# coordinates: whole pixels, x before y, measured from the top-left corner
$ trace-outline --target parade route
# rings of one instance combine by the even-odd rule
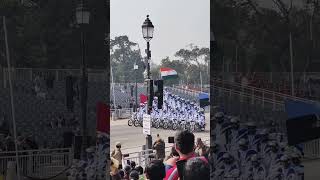
[[[127,153],[141,151],[142,149],[142,144],[143,146],[146,142],[146,137],[142,132],[142,127],[140,127],[128,126],[127,123],[128,119],[121,119],[119,120],[111,121],[111,125],[110,140],[110,150],[112,151],[116,142],[121,142],[122,146],[122,149],[123,153]],[[151,129],[151,133],[154,141],[154,138],[155,140],[157,134],[159,134],[161,138],[165,140],[167,146],[165,147],[173,145],[168,143],[168,137],[170,136],[174,136],[174,135],[176,131],[171,130],[157,129],[153,128]],[[206,139],[208,144],[209,143],[210,137],[210,135],[209,113],[206,113],[206,127],[205,131],[199,132],[195,132],[195,138],[196,138],[200,137],[204,142]]]

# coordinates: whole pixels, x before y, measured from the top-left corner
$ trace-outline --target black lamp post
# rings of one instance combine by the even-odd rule
[[[151,113],[152,105],[152,100],[150,96],[150,86],[152,81],[150,81],[150,62],[151,56],[150,45],[150,41],[153,37],[154,27],[152,23],[149,18],[149,15],[147,15],[147,17],[142,26],[142,31],[143,37],[147,42],[147,47],[146,51],[147,57],[145,77],[145,82],[146,80],[148,85],[147,88],[148,100],[148,104],[147,113],[149,114]],[[146,140],[146,145],[148,149],[151,149],[152,147],[152,139],[151,135],[147,135]]]
[[[87,94],[87,83],[88,79],[85,54],[85,30],[88,24],[89,24],[90,14],[89,10],[84,6],[83,2],[81,3],[80,3],[76,9],[76,19],[77,23],[80,27],[81,33],[81,49],[82,53],[81,70],[82,75],[81,82],[81,101],[82,131],[82,143],[81,154],[82,158],[85,158],[86,154],[87,142]]]
[[[150,80],[150,60],[151,56],[150,45],[150,41],[153,37],[154,26],[153,25],[149,18],[149,15],[147,15],[147,17],[142,26],[142,31],[143,37],[147,42],[147,47],[146,51],[147,57],[146,68],[146,75],[145,79],[148,80]],[[149,96],[148,99],[148,114],[150,114],[150,111],[149,111],[152,106],[152,102]],[[148,85],[148,89],[147,93],[149,94],[149,89],[150,87]]]

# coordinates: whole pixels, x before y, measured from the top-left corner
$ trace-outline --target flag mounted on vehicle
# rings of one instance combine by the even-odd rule
[[[177,72],[173,69],[171,68],[160,68],[160,71],[162,79],[166,80],[167,79],[177,78],[178,76]]]

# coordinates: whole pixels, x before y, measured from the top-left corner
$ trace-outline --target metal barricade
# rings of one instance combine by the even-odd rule
[[[133,110],[132,108],[126,108],[122,109],[111,109],[112,120],[113,119],[127,119],[131,117]]]
[[[313,140],[309,142],[303,144],[304,157],[308,159],[315,159],[320,158],[320,141],[318,138],[317,140]]]
[[[136,162],[137,166],[145,167],[150,161],[154,159],[155,155],[155,154],[154,150],[150,149],[148,150],[143,150],[138,152],[134,152],[126,154],[127,155],[123,157],[123,164],[127,164],[127,161],[132,161]]]
[[[46,178],[57,175],[66,169],[71,165],[73,156],[72,150],[69,148],[63,148],[59,149],[52,149],[34,150],[18,151],[18,159],[19,171],[22,176],[32,177],[37,178]],[[16,151],[10,151],[8,152],[0,152],[0,173],[4,175],[6,174],[7,166],[10,161],[16,162]]]

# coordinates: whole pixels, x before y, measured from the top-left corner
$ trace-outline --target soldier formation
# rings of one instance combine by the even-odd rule
[[[214,117],[216,123],[212,140],[212,145],[210,154],[211,172],[211,179],[225,179],[248,180],[288,180],[286,179],[302,180],[304,175],[303,167],[300,160],[303,155],[302,151],[297,147],[288,147],[284,134],[275,132],[272,130],[258,128],[254,122],[250,122],[244,125],[242,125],[237,117],[227,117],[221,112],[217,112]]]
[[[205,116],[204,109],[200,107],[197,103],[184,99],[177,95],[175,95],[170,92],[165,88],[164,90],[163,103],[162,109],[158,109],[158,101],[157,97],[154,97],[151,113],[150,112],[151,117],[152,127],[159,128],[177,130],[177,129],[188,130],[192,132],[195,131],[203,131],[205,128]],[[128,123],[129,126],[142,126],[143,118],[144,115],[147,114],[147,103],[141,103],[139,108],[138,108],[136,113],[134,113]]]

